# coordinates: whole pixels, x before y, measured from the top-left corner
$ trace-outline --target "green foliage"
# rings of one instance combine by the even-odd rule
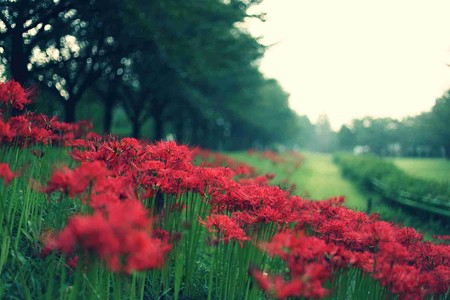
[[[422,179],[408,175],[397,167],[391,162],[382,159],[378,157],[369,155],[361,156],[354,156],[347,154],[340,154],[335,156],[335,161],[341,168],[344,175],[352,179],[365,189],[380,192],[382,196],[394,201],[410,206],[417,209],[444,215],[450,215],[450,206],[448,205],[450,197],[450,186],[441,182]]]
[[[302,148],[307,148],[311,141],[314,135],[314,126],[311,122],[307,116],[298,116],[297,121],[297,123],[299,127],[299,131],[297,137],[297,142],[299,147]]]
[[[266,47],[241,27],[246,18],[258,16],[249,16],[247,10],[261,1],[225,1],[207,0],[186,2],[175,0],[144,1],[140,0],[118,1],[93,0],[88,3],[81,1],[10,1],[1,7],[0,59],[7,68],[1,73],[8,73],[25,86],[39,82],[46,95],[45,100],[36,101],[33,109],[59,115],[70,122],[79,117],[104,121],[95,123],[97,131],[123,133],[159,140],[171,135],[179,141],[211,148],[241,149],[253,146],[290,142],[297,134],[296,115],[288,106],[288,96],[274,80],[264,78],[257,67]],[[124,112],[129,122],[122,129],[112,125],[118,108]]]
[[[358,145],[363,146],[368,146],[371,153],[384,156],[409,156],[428,157],[432,156],[450,158],[450,128],[447,123],[450,118],[450,90],[443,95],[443,96],[436,100],[435,104],[429,112],[425,112],[415,117],[408,117],[400,121],[390,118],[377,118],[367,117],[353,120],[351,126],[342,126],[338,134],[339,149],[347,151]]]
[[[337,146],[339,142],[337,135],[331,127],[330,122],[327,115],[320,115],[315,123],[312,123],[307,116],[297,116],[296,120],[297,128],[297,133],[295,141],[295,145],[300,148],[315,152],[329,153],[335,151]]]
[[[417,177],[425,179],[432,180],[445,183],[450,185],[450,161],[448,160],[436,158],[394,158],[392,160],[396,166],[404,171],[411,176]]]
[[[346,150],[352,150],[356,145],[356,137],[354,132],[347,126],[343,125],[337,134],[337,140],[339,149]]]
[[[450,159],[450,129],[449,125],[450,115],[450,91],[447,91],[441,98],[437,99],[435,104],[433,107],[431,112],[430,125],[432,132],[435,138],[444,149],[446,157]]]

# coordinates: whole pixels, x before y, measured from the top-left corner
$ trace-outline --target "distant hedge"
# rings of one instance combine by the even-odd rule
[[[334,160],[341,168],[343,175],[353,180],[360,186],[366,189],[380,193],[383,197],[407,206],[437,214],[450,217],[450,185],[436,181],[421,179],[407,174],[401,170],[392,163],[376,156],[370,155],[357,156],[349,154],[338,154],[334,156]]]

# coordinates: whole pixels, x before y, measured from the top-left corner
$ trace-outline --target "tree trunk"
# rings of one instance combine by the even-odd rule
[[[64,104],[65,122],[71,123],[75,122],[75,115],[76,103],[75,99],[70,98],[70,99],[65,101]]]
[[[184,142],[184,128],[185,126],[184,117],[183,115],[179,115],[175,122],[175,129],[176,141],[181,144],[182,143]]]
[[[162,114],[156,114],[154,117],[154,139],[155,141],[159,141],[163,139],[164,137],[164,130],[163,121],[161,115]]]
[[[107,103],[111,101],[108,101],[105,106],[104,109],[103,129],[103,133],[106,134],[111,132],[112,123],[113,113],[113,107],[112,103]]]
[[[151,111],[154,122],[154,135],[153,137],[155,141],[163,140],[164,136],[164,122],[163,118],[164,106],[165,105],[164,101],[158,103],[158,99],[155,99],[153,104],[152,111]]]
[[[19,83],[23,88],[27,88],[29,84],[29,73],[27,67],[28,59],[25,53],[24,45],[22,37],[22,33],[17,29],[13,30],[11,37],[11,45],[12,47],[10,63],[10,73],[12,78]],[[11,115],[15,116],[20,114],[19,110],[14,107],[11,111]]]
[[[13,79],[18,82],[25,87],[29,84],[29,73],[27,68],[28,58],[27,58],[24,44],[21,31],[20,33],[20,28],[16,28],[13,32],[11,36],[11,49],[10,72]]]
[[[448,160],[450,160],[450,144],[446,144],[445,146],[444,144],[443,151],[444,149],[443,153],[444,151],[443,156]]]
[[[199,145],[201,140],[202,133],[201,124],[199,118],[193,114],[192,117],[191,138],[191,142],[195,145]]]
[[[137,139],[141,138],[140,137],[141,131],[141,126],[140,122],[136,119],[133,119],[132,122],[132,137],[133,137]]]

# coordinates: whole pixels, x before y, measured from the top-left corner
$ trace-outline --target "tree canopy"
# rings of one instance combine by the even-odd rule
[[[340,149],[345,150],[351,150],[355,145],[368,146],[371,152],[380,155],[432,156],[438,156],[450,158],[450,128],[449,124],[450,116],[450,91],[447,91],[443,96],[437,99],[433,107],[427,112],[414,116],[407,117],[402,120],[397,120],[390,118],[373,118],[369,117],[353,120],[351,126],[342,126],[337,136]]]
[[[288,107],[288,96],[276,81],[263,77],[257,64],[267,48],[241,27],[242,23],[249,17],[248,9],[262,1],[248,0],[199,0],[195,1],[161,0],[150,1],[138,0],[123,1],[117,0],[64,1],[44,0],[3,1],[0,5],[0,60],[7,66],[4,76],[13,78],[26,86],[38,83],[45,98],[35,102],[35,110],[50,110],[63,116],[66,121],[73,121],[81,115],[103,120],[103,132],[114,131],[114,119],[123,116],[127,117],[131,135],[138,137],[144,135],[153,139],[162,139],[170,135],[180,141],[212,148],[234,149],[291,142],[298,134],[299,128],[295,113]],[[104,109],[91,110],[95,105]]]

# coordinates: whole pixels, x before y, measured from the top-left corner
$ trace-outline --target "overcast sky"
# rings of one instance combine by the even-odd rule
[[[366,116],[399,118],[416,115],[431,108],[437,98],[450,88],[450,4],[450,0],[431,1],[399,0],[331,0],[327,1],[315,0],[265,0],[253,12],[265,12],[267,21],[263,23],[256,20],[248,21],[248,29],[253,35],[262,37],[263,44],[276,44],[268,50],[261,62],[261,70],[268,77],[276,78],[290,95],[290,105],[301,115],[307,115],[313,123],[320,114],[327,114],[334,129],[339,129],[342,124],[349,123],[352,119]]]

